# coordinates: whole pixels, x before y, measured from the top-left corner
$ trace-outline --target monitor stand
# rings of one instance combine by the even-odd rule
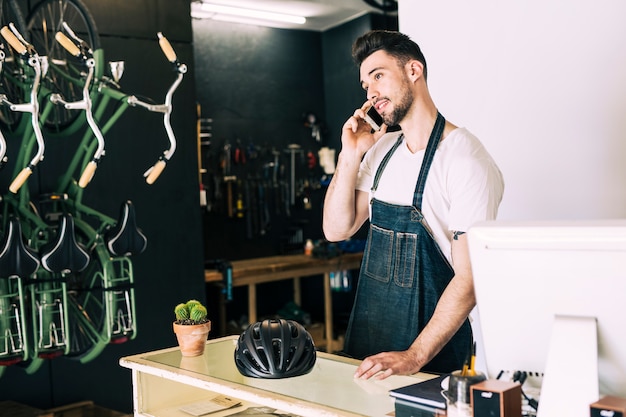
[[[547,360],[541,390],[537,417],[552,417],[557,416],[580,417],[589,417],[589,405],[599,399],[598,362],[597,323],[595,317],[584,317],[561,315],[556,315],[554,320]]]

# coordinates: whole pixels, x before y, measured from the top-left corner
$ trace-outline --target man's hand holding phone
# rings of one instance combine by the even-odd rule
[[[377,132],[381,130],[381,128],[384,123],[382,116],[381,116],[373,105],[370,105],[368,109],[365,112],[365,120],[369,123],[373,130]]]
[[[367,100],[361,107],[356,109],[353,114],[346,122],[343,127],[342,140],[342,146],[343,150],[353,149],[361,157],[386,132],[387,127],[373,105],[371,101]],[[368,112],[373,113],[368,116]]]
[[[370,129],[370,133],[374,132],[378,132],[382,129],[386,130],[386,126],[381,115],[380,115],[372,103],[368,99],[360,108],[356,110],[351,118],[346,121],[344,128],[350,127],[353,132],[356,133],[366,127]],[[365,124],[366,121],[367,127]]]

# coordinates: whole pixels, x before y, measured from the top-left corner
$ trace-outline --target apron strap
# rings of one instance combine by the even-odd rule
[[[434,157],[434,155],[440,141],[445,125],[445,118],[438,112],[437,118],[429,139],[428,145],[427,146],[416,186],[414,194],[413,204],[417,209],[421,211],[422,200],[427,176]]]
[[[436,121],[430,136],[427,146],[416,186],[414,193],[413,204],[417,209],[421,211],[423,193],[427,176],[436,150],[440,141],[445,125],[445,118],[438,112]],[[404,136],[402,133],[393,146],[384,157],[379,166],[376,172],[371,191],[376,191],[381,175],[392,156],[403,140]]]
[[[401,133],[396,142],[393,146],[387,153],[384,157],[379,166],[376,173],[371,190],[376,191],[378,186],[381,175],[387,164],[396,150],[402,142],[404,135]]]

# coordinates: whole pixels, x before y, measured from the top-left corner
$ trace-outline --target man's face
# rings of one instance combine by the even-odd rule
[[[394,126],[400,124],[407,114],[413,103],[413,94],[410,86],[410,82],[404,69],[395,58],[383,51],[376,51],[363,61],[360,68],[360,76],[362,87],[366,90],[368,99],[373,101],[376,109],[383,118],[384,122],[389,126]]]

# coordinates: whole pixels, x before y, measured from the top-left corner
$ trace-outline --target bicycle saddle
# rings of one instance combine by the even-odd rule
[[[60,217],[56,238],[54,241],[47,244],[43,247],[40,254],[42,266],[47,270],[51,272],[80,272],[86,268],[90,260],[90,256],[85,247],[76,241],[75,233],[74,220],[72,216],[66,213]]]
[[[25,245],[22,236],[21,225],[18,218],[10,217],[6,235],[0,249],[0,275],[5,278],[16,276],[26,278],[35,273],[41,264],[34,251]]]
[[[116,225],[105,233],[105,239],[107,243],[107,247],[111,254],[119,256],[126,256],[143,253],[147,245],[147,239],[141,230],[137,227],[135,217],[135,210],[131,201],[127,200],[122,205],[120,215]]]

